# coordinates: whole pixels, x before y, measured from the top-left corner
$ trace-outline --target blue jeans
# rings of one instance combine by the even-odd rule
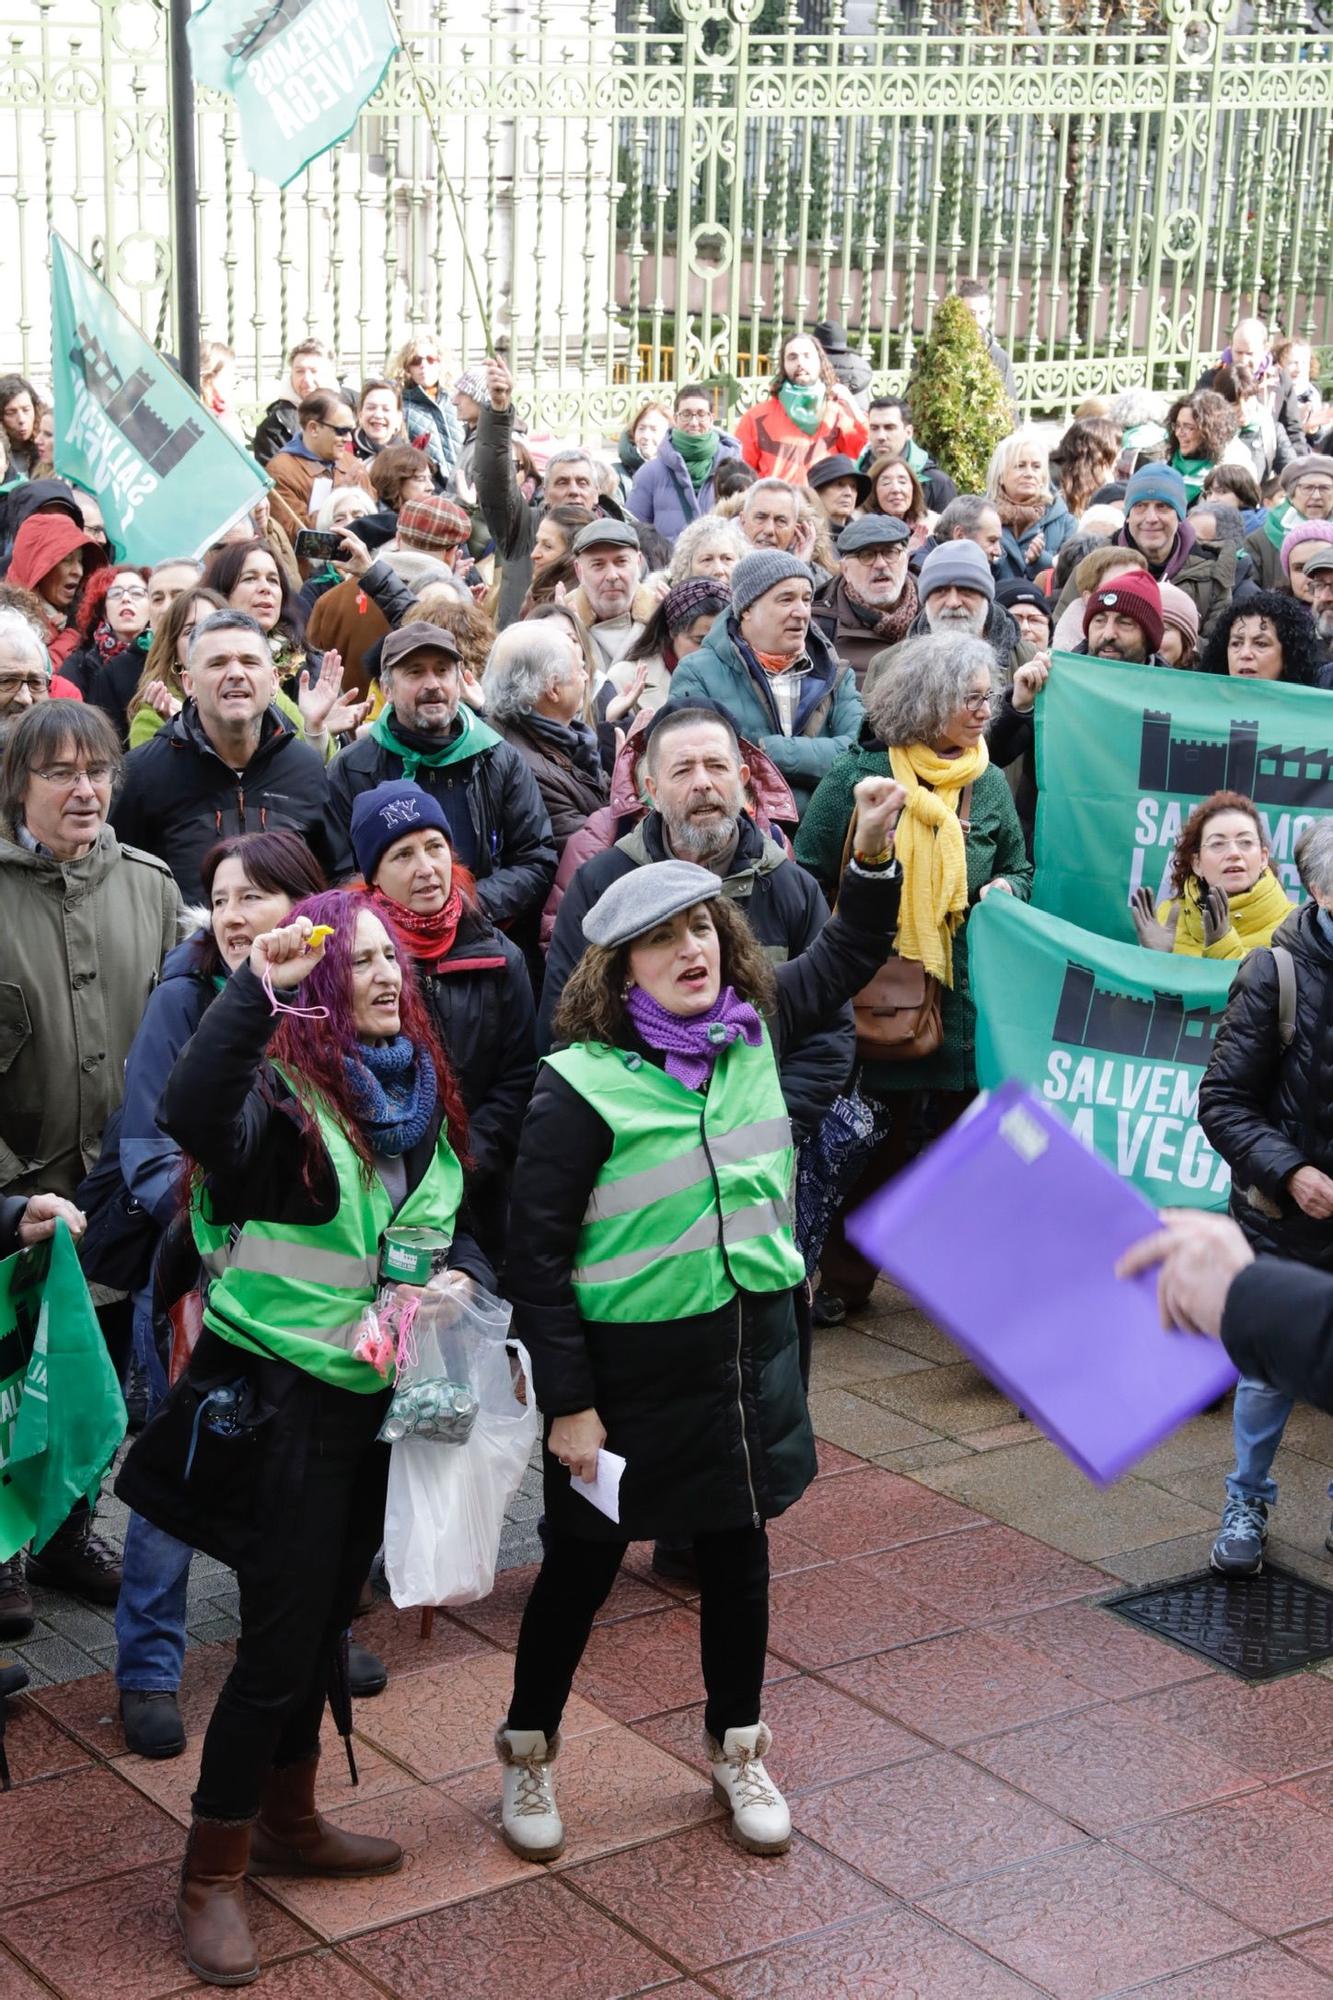
[[[1271,1475],[1271,1467],[1294,1401],[1262,1381],[1242,1377],[1234,1394],[1233,1433],[1236,1450],[1236,1467],[1225,1483],[1229,1497],[1259,1500],[1271,1507],[1276,1501],[1279,1487]]]
[[[120,1689],[146,1692],[175,1691],[180,1684],[185,1647],[187,1582],[193,1549],[131,1512],[127,1528],[122,1563],[122,1580],[115,1618],[118,1651],[115,1678]],[[145,1288],[134,1300],[135,1353],[148,1366],[150,1414],[166,1393],[165,1378],[152,1336],[151,1288]]]

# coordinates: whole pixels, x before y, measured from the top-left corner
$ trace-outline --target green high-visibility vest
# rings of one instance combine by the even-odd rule
[[[614,1143],[589,1199],[576,1250],[573,1289],[583,1316],[598,1322],[665,1321],[715,1310],[741,1290],[766,1294],[789,1289],[804,1279],[804,1263],[792,1236],[795,1153],[772,1044],[765,1029],[758,1047],[737,1039],[718,1057],[706,1096],[694,1091],[638,1055],[601,1044],[579,1043],[545,1059],[611,1128]]]
[[[193,1235],[210,1279],[203,1320],[217,1335],[253,1352],[282,1358],[337,1387],[370,1394],[385,1387],[385,1378],[351,1351],[359,1338],[362,1310],[376,1298],[381,1238],[389,1224],[435,1228],[451,1237],[463,1189],[462,1170],[442,1128],[431,1166],[398,1212],[377,1173],[366,1186],[363,1166],[349,1139],[318,1099],[312,1107],[338,1182],[339,1207],[329,1223],[294,1225],[254,1220],[237,1230],[210,1220],[206,1191],[197,1191],[192,1204]]]

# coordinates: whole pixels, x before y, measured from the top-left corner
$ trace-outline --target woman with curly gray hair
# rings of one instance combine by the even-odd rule
[[[877,677],[873,661],[867,677],[866,723],[856,748],[838,759],[818,785],[800,825],[794,853],[832,900],[837,894],[856,783],[868,775],[891,775],[908,793],[894,847],[903,872],[899,925],[891,949],[901,959],[919,961],[938,982],[943,1033],[936,1051],[910,1061],[866,1060],[861,1068],[861,1089],[877,1103],[877,1143],[860,1177],[843,1201],[842,1213],[855,1208],[906,1163],[909,1141],[936,1135],[960,1113],[975,1091],[975,1012],[968,990],[966,923],[971,908],[993,890],[1027,899],[1033,874],[1010,789],[1002,771],[990,764],[985,741],[993,704],[994,655],[988,644],[972,636],[940,633],[903,641]],[[846,1239],[838,1216],[824,1248],[815,1317],[829,1322],[868,1300],[877,1272]]]
[[[710,512],[685,527],[675,541],[667,575],[672,586],[694,577],[705,577],[719,581],[728,586],[734,565],[748,552],[749,547],[738,521]]]

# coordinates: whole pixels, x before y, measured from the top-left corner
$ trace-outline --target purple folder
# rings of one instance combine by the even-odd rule
[[[1119,1253],[1158,1225],[1153,1207],[1073,1134],[1061,1118],[1017,1082],[1008,1082],[946,1133],[923,1157],[848,1219],[847,1232],[858,1247],[922,1305],[968,1356],[1094,1483],[1108,1484],[1179,1426],[1230,1388],[1238,1376],[1220,1343],[1194,1335],[1162,1330],[1158,1316],[1155,1273],[1124,1283],[1113,1275]]]

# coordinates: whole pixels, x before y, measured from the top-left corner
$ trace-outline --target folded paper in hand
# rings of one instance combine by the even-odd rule
[[[594,1478],[590,1481],[571,1476],[571,1487],[612,1521],[619,1523],[619,1490],[626,1463],[625,1459],[617,1454],[600,1449]]]

